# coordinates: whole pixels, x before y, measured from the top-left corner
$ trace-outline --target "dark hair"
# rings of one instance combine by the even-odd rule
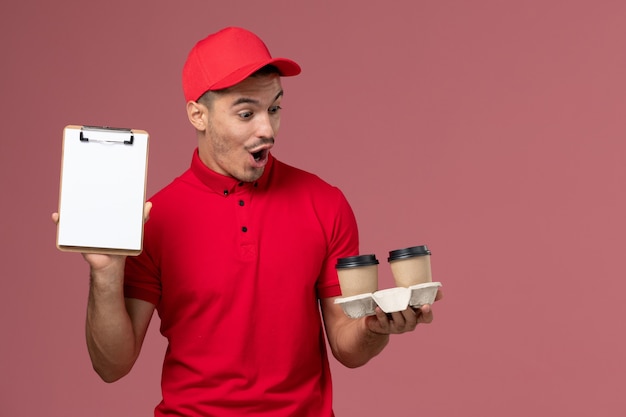
[[[252,76],[250,77],[261,76],[265,76],[273,74],[277,74],[280,75],[280,71],[279,70],[276,66],[269,64],[259,69],[249,76]]]
[[[208,90],[196,101],[204,105],[208,108],[211,108],[212,103],[215,96],[228,91],[230,87],[218,90]],[[266,76],[274,74],[280,75],[280,71],[276,66],[269,64],[259,69],[250,75],[249,77],[259,77]]]

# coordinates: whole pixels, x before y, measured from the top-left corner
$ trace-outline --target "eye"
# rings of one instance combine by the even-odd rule
[[[248,119],[252,117],[253,113],[249,111],[245,111],[238,113],[238,116],[243,119]]]
[[[269,113],[272,114],[278,113],[280,109],[282,109],[283,108],[278,105],[274,106],[271,106],[269,109]]]

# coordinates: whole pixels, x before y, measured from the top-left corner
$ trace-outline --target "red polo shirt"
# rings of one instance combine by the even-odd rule
[[[163,367],[162,384],[163,400],[156,408],[155,415],[214,416],[332,416],[331,378],[317,298],[341,295],[334,266],[337,258],[358,254],[358,232],[353,212],[341,191],[315,176],[277,161],[271,156],[263,175],[256,183],[243,183],[211,171],[200,160],[196,150],[190,169],[153,197],[153,208],[145,228],[143,254],[126,262],[125,296],[154,303],[161,319],[161,332],[169,341]]]

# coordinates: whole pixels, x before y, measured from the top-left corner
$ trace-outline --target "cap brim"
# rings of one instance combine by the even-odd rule
[[[207,91],[212,90],[219,90],[227,88],[237,84],[244,80],[258,70],[268,65],[272,65],[277,68],[281,76],[294,76],[300,74],[301,68],[296,62],[285,58],[274,58],[272,59],[266,60],[254,63],[238,69],[211,86]]]

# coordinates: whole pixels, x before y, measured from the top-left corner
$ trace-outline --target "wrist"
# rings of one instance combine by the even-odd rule
[[[124,277],[124,268],[125,264],[123,261],[115,260],[105,265],[90,265],[90,283],[93,288],[99,290],[118,290],[123,287]]]

